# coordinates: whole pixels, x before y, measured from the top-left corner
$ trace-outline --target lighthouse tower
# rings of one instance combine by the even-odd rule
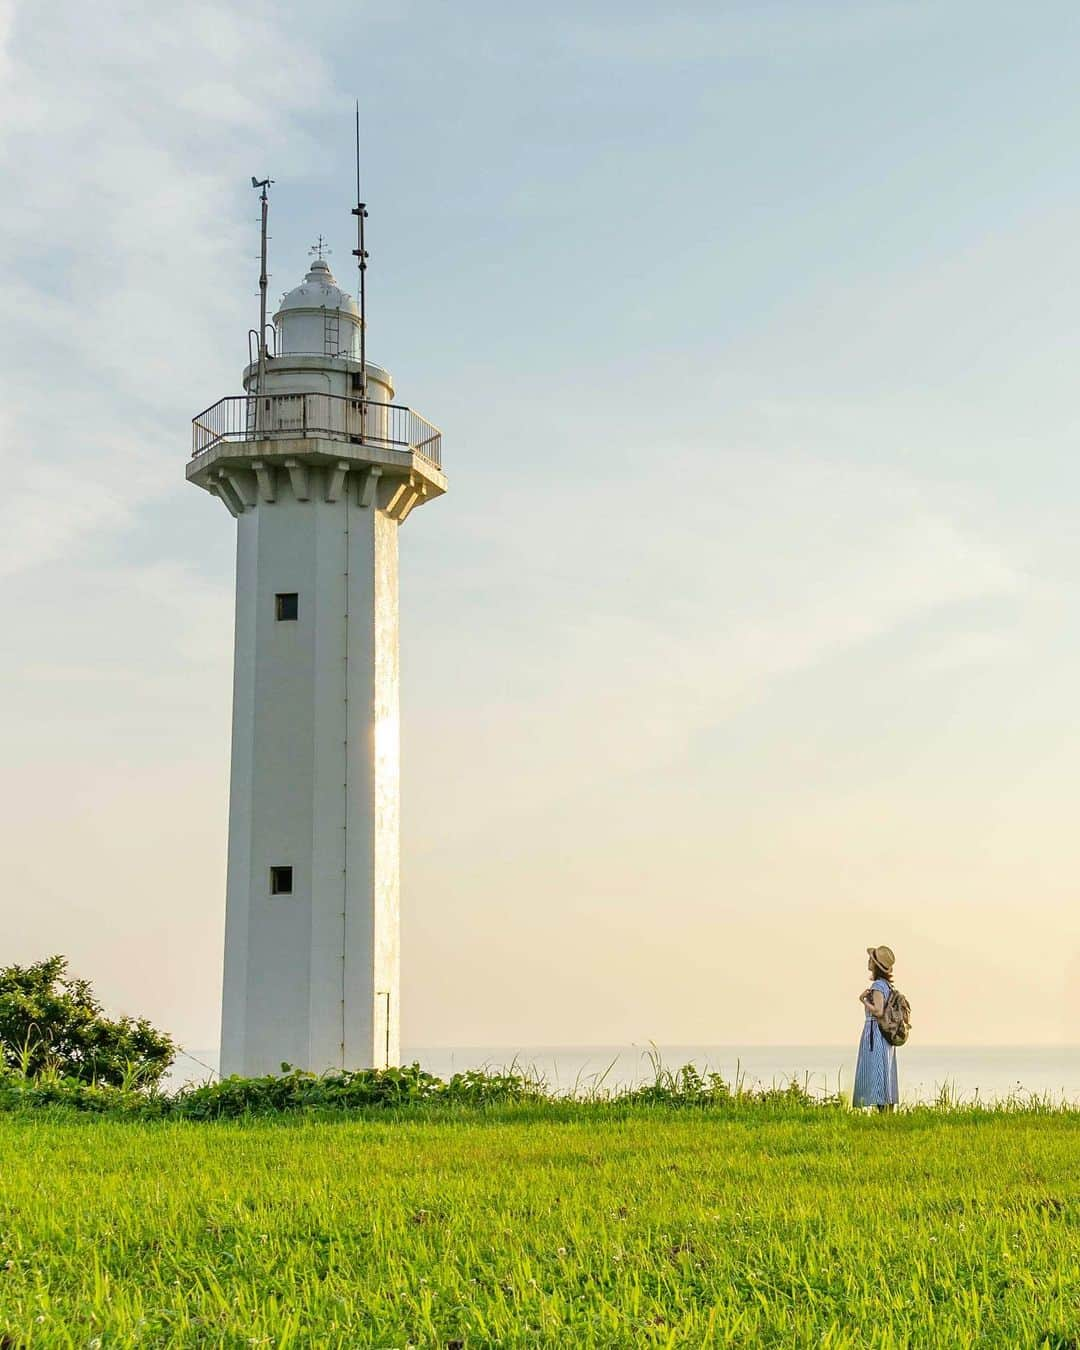
[[[303,282],[284,296],[272,324],[251,335],[242,395],[222,399],[193,420],[193,451],[186,478],[219,499],[237,523],[235,647],[221,1063],[223,1075],[278,1073],[283,1063],[315,1071],[385,1066],[399,1061],[399,696],[398,533],[415,509],[445,491],[439,431],[398,402],[390,373],[366,360],[362,315],[355,300],[336,283],[320,242]],[[263,187],[264,309],[266,189]]]

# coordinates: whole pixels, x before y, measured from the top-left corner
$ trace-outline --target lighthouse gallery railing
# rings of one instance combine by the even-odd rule
[[[408,407],[322,393],[298,393],[231,396],[222,399],[193,418],[193,457],[224,441],[275,440],[320,435],[355,443],[411,450],[441,468],[441,431]]]

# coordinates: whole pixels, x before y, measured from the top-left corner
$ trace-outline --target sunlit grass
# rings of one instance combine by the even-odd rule
[[[922,1111],[867,1118],[834,1109],[763,1107],[738,1114],[531,1104],[477,1110],[440,1108],[346,1119],[283,1118],[211,1123],[122,1120],[64,1113],[0,1116],[0,1343],[7,1347],[163,1345],[549,1346],[1076,1346],[1080,1338],[1080,1118],[1071,1113]]]

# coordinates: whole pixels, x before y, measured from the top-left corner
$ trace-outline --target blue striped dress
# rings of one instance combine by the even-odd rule
[[[867,1010],[863,1032],[859,1045],[853,1092],[853,1107],[892,1105],[898,1103],[898,1083],[895,1047],[885,1041],[874,1017]],[[889,996],[890,986],[886,980],[878,979],[873,982],[871,989],[879,991],[885,1000]]]

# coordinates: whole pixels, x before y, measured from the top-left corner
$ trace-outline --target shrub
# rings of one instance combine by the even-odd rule
[[[155,1086],[173,1062],[177,1047],[171,1036],[154,1028],[145,1018],[107,1018],[88,981],[68,976],[66,958],[56,955],[26,967],[13,965],[0,969],[0,1062],[18,1070],[25,1078],[49,1075],[56,1079],[126,1088]]]
[[[548,1095],[543,1085],[514,1072],[488,1073],[478,1071],[456,1074],[447,1082],[429,1074],[416,1063],[401,1067],[333,1072],[317,1075],[283,1066],[284,1074],[252,1078],[233,1077],[180,1090],[168,1103],[171,1114],[203,1119],[308,1109],[348,1109],[401,1106],[426,1102],[443,1102],[474,1105],[543,1100]]]

